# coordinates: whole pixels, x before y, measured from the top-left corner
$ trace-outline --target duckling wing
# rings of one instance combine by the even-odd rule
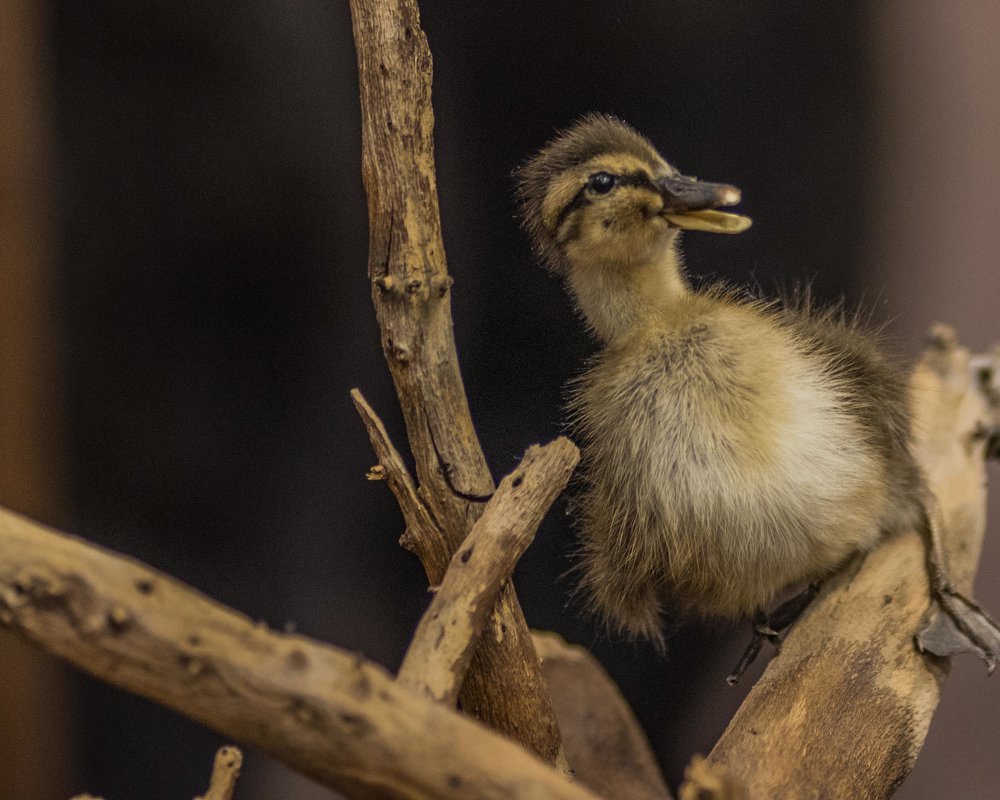
[[[918,524],[923,516],[926,491],[923,479],[910,449],[911,427],[908,389],[904,371],[885,354],[878,332],[869,330],[840,307],[823,310],[814,309],[807,299],[790,302],[780,313],[780,322],[790,329],[803,350],[816,363],[821,364],[830,381],[837,385],[847,401],[843,406],[860,424],[867,442],[878,454],[884,465],[889,489],[889,504],[880,524],[887,533]]]

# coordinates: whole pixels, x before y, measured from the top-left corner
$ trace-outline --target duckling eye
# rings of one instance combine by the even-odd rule
[[[616,176],[602,171],[594,174],[590,176],[587,182],[587,188],[597,194],[606,194],[613,189],[617,181]]]

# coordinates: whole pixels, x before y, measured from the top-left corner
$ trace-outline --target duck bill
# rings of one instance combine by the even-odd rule
[[[661,178],[657,183],[664,201],[662,216],[675,226],[682,229],[731,234],[741,233],[750,227],[752,222],[748,217],[730,212],[718,211],[719,207],[734,205],[740,201],[741,193],[736,187],[724,184],[703,182],[683,177]]]

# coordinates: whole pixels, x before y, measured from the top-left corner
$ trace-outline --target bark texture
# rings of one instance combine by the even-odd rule
[[[555,798],[566,800],[594,800],[595,796],[512,743],[462,715],[398,685],[383,669],[354,654],[295,635],[278,633],[220,605],[170,577],[128,559],[51,530],[8,511],[0,510],[0,624],[25,636],[102,680],[165,705],[231,738],[254,745],[328,787],[355,799],[395,797],[461,800]]]

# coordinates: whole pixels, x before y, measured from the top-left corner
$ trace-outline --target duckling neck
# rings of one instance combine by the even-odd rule
[[[671,247],[657,259],[636,263],[623,264],[606,262],[577,264],[569,271],[569,283],[579,308],[588,324],[602,342],[606,344],[658,318],[662,318],[664,311],[692,292],[682,274],[679,255],[675,247]]]

